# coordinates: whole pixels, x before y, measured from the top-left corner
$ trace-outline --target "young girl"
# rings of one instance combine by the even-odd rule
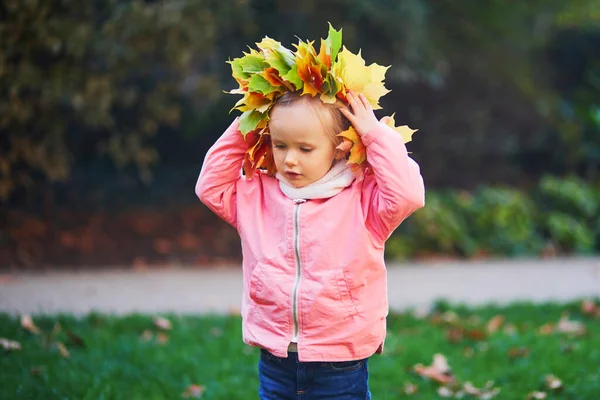
[[[242,297],[243,341],[262,350],[259,365],[260,399],[370,399],[367,364],[369,356],[382,351],[386,334],[387,298],[386,268],[384,262],[384,243],[397,226],[414,211],[424,206],[424,186],[418,165],[409,157],[401,136],[393,129],[376,119],[372,107],[363,94],[347,92],[348,106],[324,103],[317,97],[290,92],[277,99],[269,114],[268,124],[273,158],[277,173],[274,177],[258,169],[250,179],[240,173],[248,144],[238,130],[241,122],[237,118],[207,153],[196,187],[196,193],[204,204],[239,231],[243,252],[243,290]],[[352,124],[365,148],[372,174],[357,173],[348,166],[339,135]]]

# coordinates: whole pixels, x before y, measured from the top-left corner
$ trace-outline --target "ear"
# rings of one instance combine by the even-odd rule
[[[353,144],[351,142],[344,140],[335,148],[335,158],[336,160],[340,160],[346,158],[347,155],[352,147]]]

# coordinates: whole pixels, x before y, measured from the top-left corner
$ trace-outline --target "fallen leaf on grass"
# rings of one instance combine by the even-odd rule
[[[564,314],[559,321],[557,326],[557,330],[562,333],[574,334],[578,336],[584,335],[586,332],[586,328],[584,324],[578,321],[570,320],[567,314]]]
[[[159,332],[161,333],[157,333],[156,338],[157,342],[161,344],[166,344],[168,341],[168,335],[165,334],[165,333]]]
[[[22,315],[21,318],[21,326],[26,330],[34,334],[38,335],[40,332],[39,328],[36,326],[31,317],[32,316],[26,315]]]
[[[201,385],[193,384],[192,384],[183,392],[182,397],[187,398],[192,397],[199,398],[202,396],[205,391],[205,387]]]
[[[596,317],[600,317],[600,305],[597,305],[594,301],[590,299],[587,299],[582,301],[581,308],[581,312],[585,315],[587,315],[596,318]]]
[[[503,332],[508,335],[514,335],[517,331],[517,329],[515,325],[511,323],[509,323],[504,326]]]
[[[554,391],[558,391],[562,389],[563,388],[562,381],[558,378],[555,376],[551,374],[547,374],[545,377],[545,384],[547,388]]]
[[[508,355],[510,359],[512,359],[526,357],[529,355],[530,351],[528,348],[524,347],[511,347],[508,351]]]
[[[550,323],[548,323],[538,328],[538,333],[541,335],[549,335],[553,333],[554,333],[555,329],[554,325]]]
[[[408,395],[412,395],[416,393],[418,390],[418,386],[410,382],[405,382],[404,387],[404,393]]]
[[[438,386],[437,392],[440,397],[446,398],[453,397],[455,394],[456,393],[449,388],[445,386],[440,386],[439,388]]]
[[[545,392],[538,391],[534,391],[534,392],[529,393],[527,397],[527,400],[531,400],[546,399],[547,395]]]
[[[163,317],[154,317],[153,321],[155,326],[160,329],[165,330],[171,330],[172,328],[171,322],[167,319]]]
[[[65,332],[70,340],[72,342],[76,345],[81,347],[85,347],[85,343],[81,337],[73,332],[69,329],[68,328]]]
[[[564,313],[561,317],[558,323],[555,325],[551,323],[548,323],[538,328],[538,333],[541,335],[548,335],[557,332],[567,334],[572,334],[578,336],[583,336],[586,332],[586,327],[582,322],[574,320],[570,320],[568,314]]]
[[[501,392],[499,387],[494,388],[494,382],[489,380],[483,388],[477,388],[470,382],[465,382],[463,389],[466,393],[479,399],[485,400],[490,399],[496,396]]]
[[[153,337],[154,336],[153,332],[147,329],[146,330],[145,329],[141,335],[141,340],[146,341],[150,341]]]
[[[441,354],[435,354],[433,358],[433,362],[431,366],[425,366],[421,364],[416,364],[413,368],[414,371],[421,376],[431,379],[435,381],[443,384],[447,384],[453,381],[454,377],[449,366],[445,357]]]
[[[33,376],[38,376],[40,375],[45,371],[45,367],[43,366],[34,366],[30,368],[30,374]]]
[[[21,345],[19,342],[11,340],[4,338],[0,338],[0,345],[4,350],[8,351],[12,351],[21,350]]]
[[[68,350],[65,345],[61,342],[55,342],[56,346],[60,354],[65,358],[70,358],[70,354]]]
[[[504,323],[505,319],[502,315],[497,315],[491,319],[488,323],[487,328],[487,332],[490,334],[495,333]]]
[[[488,400],[493,398],[499,394],[501,389],[497,387],[495,389],[493,381],[488,381],[483,388],[476,388],[472,383],[467,381],[463,385],[456,383],[454,385],[446,386],[440,386],[437,391],[440,397],[448,398],[452,397],[457,398],[462,398],[469,394],[469,398],[474,398],[484,400]]]

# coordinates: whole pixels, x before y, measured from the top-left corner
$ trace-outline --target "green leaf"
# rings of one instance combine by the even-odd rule
[[[262,94],[267,95],[273,92],[278,91],[281,86],[273,86],[271,83],[261,76],[257,74],[251,76],[249,81],[248,86],[249,91],[253,92],[257,92]]]
[[[303,82],[298,75],[297,68],[296,64],[294,64],[288,73],[284,76],[281,77],[284,79],[292,83],[296,88],[296,90],[299,90],[303,88]]]
[[[331,61],[334,62],[342,44],[342,28],[337,32],[329,22],[329,29],[328,36],[325,41],[326,44],[329,48],[331,52]]]
[[[268,64],[267,64],[262,56],[258,54],[249,54],[243,57],[238,59],[243,72],[248,73],[257,73],[261,72],[266,68],[268,68]]]
[[[270,66],[274,68],[279,72],[280,76],[282,76],[286,74],[290,71],[291,67],[290,65],[289,65],[280,57],[278,52],[273,52],[266,60],[270,65]]]
[[[266,114],[261,113],[253,110],[244,112],[240,118],[240,122],[239,129],[241,133],[245,136],[249,132],[255,130],[260,122],[262,120],[266,118]]]
[[[242,65],[240,64],[240,60],[241,59],[237,58],[232,61],[228,61],[229,64],[231,64],[232,72],[232,76],[236,79],[248,79],[251,75],[245,72],[244,71]]]

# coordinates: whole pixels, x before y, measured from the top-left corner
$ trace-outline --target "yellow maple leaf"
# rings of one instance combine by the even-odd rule
[[[411,129],[406,125],[404,125],[396,127],[394,117],[395,113],[391,115],[392,116],[382,118],[382,120],[385,119],[385,124],[389,126],[398,132],[402,136],[404,144],[405,143],[409,143],[412,139],[412,135],[419,130],[415,130]]]
[[[351,126],[349,129],[342,132],[337,135],[341,137],[346,141],[351,141],[352,145],[349,158],[347,162],[349,164],[356,163],[354,164],[359,164],[366,160],[366,149],[364,145],[361,141],[359,136],[355,129]]]
[[[362,58],[360,50],[357,55],[352,53],[344,46],[342,51],[337,54],[337,61],[332,68],[332,73],[338,82],[342,84],[342,96],[346,97],[346,91],[349,90],[364,94],[372,106],[374,110],[381,109],[379,102],[380,97],[390,92],[384,85],[383,81],[388,68],[374,63],[368,66],[365,65],[365,60]]]

